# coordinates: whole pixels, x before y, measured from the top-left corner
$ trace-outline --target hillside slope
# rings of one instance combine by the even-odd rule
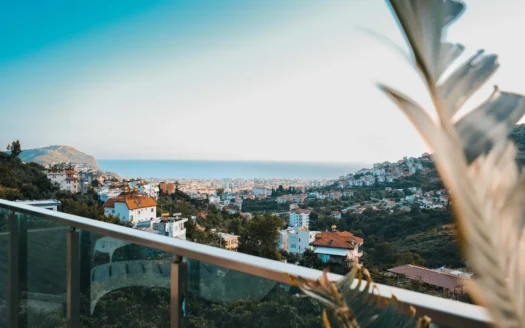
[[[83,163],[92,168],[98,168],[95,158],[92,156],[79,151],[70,146],[51,146],[47,147],[32,149],[26,149],[19,156],[22,161],[27,162],[34,162],[43,165],[48,165],[57,162],[64,162]]]

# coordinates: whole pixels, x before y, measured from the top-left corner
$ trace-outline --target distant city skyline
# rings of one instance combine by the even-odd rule
[[[351,162],[369,163],[419,155],[427,150],[408,120],[374,85],[380,81],[401,90],[430,110],[430,103],[422,82],[400,49],[408,53],[408,49],[384,0],[267,0],[263,1],[215,0],[126,0],[77,2],[64,0],[4,4],[0,17],[0,146],[19,138],[24,148],[37,148],[52,145],[70,145],[99,159],[159,159]],[[500,55],[501,68],[465,107],[470,108],[487,97],[495,83],[507,91],[525,93],[525,86],[521,81],[525,68],[517,37],[525,28],[525,3],[520,0],[471,0],[463,17],[451,27],[448,39],[466,45],[464,60],[480,49]]]

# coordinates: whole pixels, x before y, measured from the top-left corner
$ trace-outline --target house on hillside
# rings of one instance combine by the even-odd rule
[[[238,240],[239,236],[232,234],[224,233],[220,232],[222,233],[218,233],[218,235],[221,239],[222,240],[222,244],[226,249],[234,251],[237,251],[239,243]]]
[[[280,235],[278,247],[280,250],[284,250],[289,253],[298,254],[302,254],[305,250],[313,248],[310,245],[310,243],[315,240],[315,236],[320,232],[316,231],[309,231],[307,227],[302,227],[298,228],[289,228],[285,230],[280,230]]]
[[[101,203],[105,203],[108,199],[117,197],[121,194],[121,190],[116,188],[111,189],[108,187],[102,187],[97,191],[97,195],[98,199]]]
[[[329,232],[322,232],[316,235],[314,241],[310,243],[314,251],[320,258],[323,263],[342,263],[346,261],[352,261],[357,259],[362,256],[362,252],[359,252],[359,247],[363,245],[364,240],[362,238],[354,236],[351,232],[344,231],[344,232],[333,231]]]
[[[81,191],[78,172],[72,169],[67,169],[63,170],[61,169],[56,171],[52,170],[47,173],[47,177],[50,181],[59,185],[60,190],[64,190],[69,191],[73,193],[77,193]]]
[[[159,186],[160,190],[163,194],[167,194],[169,195],[175,193],[176,189],[176,185],[177,184],[173,183],[160,182]]]
[[[341,219],[341,214],[342,216],[341,212],[336,210],[337,211],[332,211],[331,214],[331,216],[337,219]]]
[[[156,217],[156,210],[157,202],[151,197],[132,194],[123,194],[113,198],[108,199],[104,204],[104,215],[108,216],[112,215],[117,216],[124,221],[131,221],[135,227],[138,222],[145,221],[150,221]]]
[[[464,280],[459,276],[444,272],[441,272],[425,268],[412,265],[405,265],[397,267],[387,270],[390,272],[395,274],[399,276],[405,277],[412,280],[416,280],[438,288],[439,288],[455,292],[462,291],[464,282]]]
[[[189,219],[180,217],[180,213],[176,213],[173,217],[169,217],[170,214],[164,213],[161,218],[156,218],[151,221],[151,226],[154,230],[159,232],[163,235],[173,238],[177,238],[179,239],[186,240],[186,229],[184,224]]]
[[[309,216],[311,212],[311,211],[303,209],[296,209],[289,212],[289,226],[292,227],[309,227]]]

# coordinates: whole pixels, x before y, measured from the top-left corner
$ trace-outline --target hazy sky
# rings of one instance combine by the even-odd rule
[[[395,106],[375,88],[376,81],[382,81],[407,93],[424,105],[429,105],[422,83],[403,53],[408,49],[384,0],[93,0],[5,1],[0,8],[0,146],[18,137],[25,149],[56,144],[69,144],[98,158],[201,159],[331,161],[371,162],[381,160],[394,160],[426,151],[409,122]],[[525,57],[522,34],[525,29],[525,2],[521,0],[471,0],[465,14],[450,30],[449,39],[463,43],[467,48],[465,58],[481,48],[500,54],[501,69],[477,95],[478,101],[486,97],[495,83],[508,91],[524,92]]]

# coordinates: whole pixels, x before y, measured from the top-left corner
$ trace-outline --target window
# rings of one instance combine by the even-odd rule
[[[151,212],[154,212],[154,210],[155,209],[151,208]]]
[[[112,211],[112,214],[116,213],[115,212],[114,208]]]

